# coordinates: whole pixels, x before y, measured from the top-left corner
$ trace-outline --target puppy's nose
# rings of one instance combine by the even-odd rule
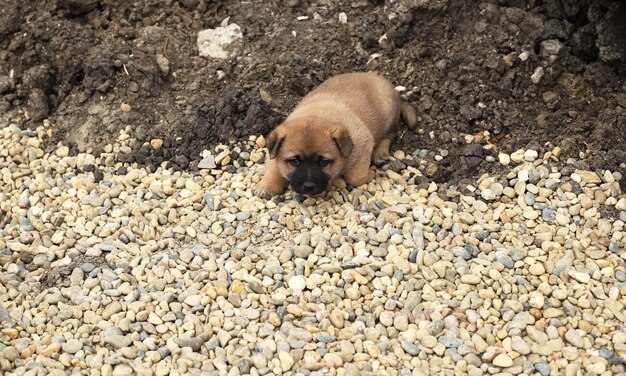
[[[308,193],[314,191],[316,185],[310,182],[304,182],[302,186],[303,190]]]

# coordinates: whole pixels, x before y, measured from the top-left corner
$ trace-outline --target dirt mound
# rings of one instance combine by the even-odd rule
[[[59,0],[34,4],[2,0],[0,18],[0,110],[5,120],[19,121],[21,127],[34,127],[47,117],[53,124],[52,144],[61,141],[76,150],[99,150],[128,126],[139,141],[133,152],[118,156],[120,160],[155,166],[168,160],[174,168],[195,168],[203,148],[271,130],[306,92],[333,74],[361,70],[377,70],[407,89],[402,95],[419,110],[421,133],[406,132],[395,146],[409,152],[429,150],[425,157],[432,161],[435,153],[446,155],[431,173],[439,181],[457,181],[494,166],[483,165],[484,155],[530,147],[543,151],[547,142],[562,147],[564,157],[581,158],[588,168],[624,169],[626,124],[624,84],[626,73],[626,6],[622,0],[558,1],[513,0],[476,3],[456,0],[400,1],[391,2],[359,0],[342,3],[323,1],[310,4],[298,0],[263,2],[216,2],[162,0],[138,3],[103,0]],[[218,26],[225,20],[240,25],[245,40],[239,55],[225,60],[199,57],[196,43],[197,31]],[[156,137],[164,140],[163,147],[155,151],[148,142]],[[468,135],[487,149],[467,145]]]

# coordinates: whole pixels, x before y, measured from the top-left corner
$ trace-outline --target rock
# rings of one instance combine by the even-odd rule
[[[410,342],[406,341],[402,341],[401,345],[404,351],[408,354],[413,356],[417,356],[420,352],[420,349],[414,344]]]
[[[458,338],[446,336],[442,336],[438,338],[438,342],[447,348],[456,348],[460,347],[463,343],[463,340],[462,340]]]
[[[156,57],[156,61],[159,68],[162,74],[165,76],[169,73],[169,61],[165,56],[161,54],[157,54]]]
[[[537,159],[538,155],[538,152],[534,150],[530,149],[529,149],[524,152],[524,159],[527,161],[531,161],[531,162]]]
[[[515,351],[523,355],[527,355],[531,352],[531,348],[530,345],[525,342],[522,338],[518,337],[514,338],[511,343],[511,348]]]
[[[37,123],[43,120],[48,117],[50,111],[47,97],[43,90],[39,88],[34,88],[28,95],[26,106],[28,116],[32,122]]]
[[[531,80],[533,84],[539,84],[544,74],[544,68],[542,67],[537,67],[534,72],[531,76]]]
[[[105,343],[111,346],[115,349],[118,349],[129,346],[132,342],[133,341],[129,338],[125,336],[121,335],[105,335],[104,340]]]
[[[577,330],[573,329],[569,329],[565,334],[565,338],[567,342],[568,342],[574,346],[580,348],[584,347],[584,341],[582,337],[578,332]]]
[[[513,364],[513,360],[506,354],[503,353],[498,355],[493,359],[493,365],[499,367],[504,368],[511,367]]]
[[[157,138],[150,140],[150,145],[151,145],[153,149],[157,150],[161,149],[161,148],[163,144],[163,140],[158,138]]]
[[[599,184],[602,182],[600,177],[594,172],[593,171],[583,170],[577,169],[576,171],[575,169],[575,174],[579,176],[581,178],[581,182],[584,184]]]
[[[67,342],[63,343],[62,348],[64,352],[72,354],[75,354],[82,349],[83,345],[82,342],[76,339],[69,339]]]
[[[549,375],[551,370],[550,366],[546,363],[536,363],[534,366],[535,370],[541,374],[543,376],[547,376]]]
[[[289,288],[290,288],[295,291],[303,291],[306,286],[306,281],[304,277],[300,276],[293,276],[289,279],[288,284]]]
[[[239,25],[232,23],[226,26],[221,26],[214,29],[208,29],[198,32],[197,45],[200,56],[224,59],[235,56],[238,52],[239,46],[243,36]]]
[[[217,167],[215,161],[215,157],[212,155],[210,155],[205,158],[204,158],[199,162],[197,167],[200,169],[214,169]]]

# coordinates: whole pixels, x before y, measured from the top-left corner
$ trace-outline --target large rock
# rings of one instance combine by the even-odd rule
[[[233,23],[226,26],[221,26],[214,29],[208,29],[198,32],[197,44],[200,56],[224,59],[237,55],[242,43],[243,36],[240,27],[236,24]]]

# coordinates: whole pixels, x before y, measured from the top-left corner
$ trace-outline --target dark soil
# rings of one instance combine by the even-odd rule
[[[82,264],[89,263],[93,264],[95,267],[100,268],[108,267],[107,263],[103,257],[93,256],[86,256],[82,254],[76,257],[70,264],[63,266],[59,266],[51,268],[45,271],[40,280],[42,289],[47,289],[53,287],[68,287],[70,284],[70,277],[73,271],[80,268]]]
[[[581,158],[583,168],[624,170],[626,163],[626,52],[626,6],[623,0],[507,0],[479,2],[459,0],[395,1],[233,1],[167,0],[141,1],[85,0],[16,1],[0,0],[0,111],[5,121],[18,121],[20,126],[33,128],[50,118],[54,133],[49,148],[61,141],[76,151],[98,151],[128,126],[139,141],[132,153],[118,156],[123,161],[155,166],[167,160],[173,168],[194,169],[204,148],[270,131],[307,91],[334,74],[351,71],[375,70],[387,76],[395,84],[407,87],[404,97],[419,111],[421,133],[406,132],[395,146],[410,153],[417,149],[448,150],[449,154],[430,173],[439,182],[457,182],[495,166],[483,163],[485,155],[531,147],[543,152],[558,144],[565,157]],[[242,28],[244,45],[239,56],[223,60],[199,57],[195,40],[199,30],[217,27],[227,17]],[[158,151],[147,144],[153,137],[166,140]],[[545,70],[538,85],[530,80],[538,66]],[[465,143],[465,134],[480,135],[476,142],[487,148]],[[119,108],[124,102],[133,108],[127,114]],[[339,22],[340,11],[348,15],[346,24]],[[529,56],[525,61],[519,57],[525,50]],[[308,20],[298,21],[297,16],[308,16]]]

